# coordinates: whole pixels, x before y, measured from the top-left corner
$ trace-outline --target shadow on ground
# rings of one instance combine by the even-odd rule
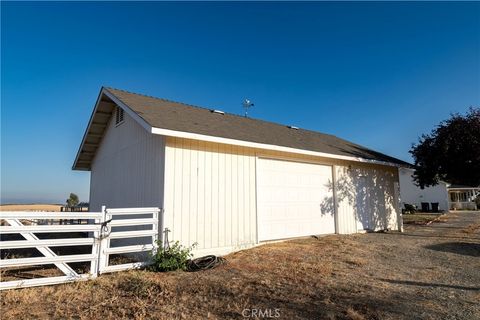
[[[378,280],[394,284],[399,284],[416,286],[427,287],[446,288],[463,290],[480,291],[480,287],[476,287],[464,286],[446,284],[436,283],[427,282],[411,281],[404,280],[384,279],[378,279]]]
[[[464,255],[476,257],[480,257],[480,244],[464,242],[446,242],[448,243],[443,243],[425,246],[425,248],[437,251],[454,253]]]

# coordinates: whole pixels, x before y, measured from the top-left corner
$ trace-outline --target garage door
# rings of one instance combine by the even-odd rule
[[[331,187],[332,179],[332,166],[260,158],[257,162],[257,197],[258,231],[259,241],[281,239],[319,234],[330,234],[335,232],[334,210],[333,191]]]

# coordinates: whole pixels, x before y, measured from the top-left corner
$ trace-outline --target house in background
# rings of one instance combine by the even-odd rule
[[[416,185],[413,177],[414,169],[406,167],[399,169],[400,193],[401,197],[402,207],[406,204],[411,204],[417,206],[417,208],[422,208],[421,203],[428,203],[431,211],[432,209],[432,203],[438,203],[439,211],[449,211],[449,195],[447,189],[448,184],[446,182],[440,181],[438,185],[423,188],[423,189]]]
[[[164,209],[160,229],[168,227],[171,231],[168,239],[180,241],[184,245],[198,244],[195,254],[223,254],[267,241],[320,234],[344,234],[386,229],[401,230],[402,222],[400,214],[398,168],[409,165],[402,161],[331,135],[225,113],[219,110],[207,109],[110,88],[102,87],[72,169],[91,171],[90,192],[90,210],[98,212],[103,204],[109,207],[160,207]]]
[[[477,210],[478,208],[476,201],[475,201],[480,194],[480,187],[475,187],[460,185],[451,185],[448,187],[448,191],[450,203],[450,209],[456,210],[460,209],[461,210]]]

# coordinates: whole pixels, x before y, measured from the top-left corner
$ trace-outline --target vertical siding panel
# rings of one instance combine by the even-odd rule
[[[249,239],[251,243],[256,243],[256,185],[255,162],[255,156],[254,152],[250,149],[249,160],[249,206],[250,204],[249,211],[249,221],[250,229]]]
[[[211,231],[212,235],[212,247],[219,247],[219,202],[219,177],[218,173],[219,161],[219,144],[213,144],[212,147],[212,190],[211,194],[212,202],[212,221],[211,225],[212,227]]]
[[[183,172],[182,168],[183,164],[183,159],[182,142],[179,138],[175,138],[175,161],[174,186],[175,197],[174,201],[175,203],[174,214],[173,227],[170,240],[179,241],[181,240],[181,227],[182,229],[181,220],[181,216],[183,204],[182,193]]]
[[[238,146],[232,146],[232,164],[231,168],[232,172],[231,183],[232,188],[231,192],[232,196],[232,243],[235,247],[239,242],[239,233],[238,210]]]
[[[219,163],[218,167],[219,185],[219,190],[218,194],[219,204],[218,212],[219,214],[218,218],[219,230],[218,237],[220,246],[227,246],[225,235],[226,225],[226,215],[227,213],[225,209],[226,205],[226,199],[225,184],[226,180],[225,173],[225,163],[226,157],[224,144],[219,149]]]
[[[166,156],[162,156],[162,149],[164,153],[166,149],[166,139],[160,136],[156,136],[157,141],[159,141],[159,146],[158,155],[160,159],[158,171],[160,176],[160,184],[161,190],[157,190],[156,192],[160,193],[161,198],[161,207],[164,208],[165,194],[166,193],[165,186],[165,180]]]
[[[232,203],[232,145],[226,145],[225,148],[225,199],[225,241],[226,245],[232,245],[232,224],[233,226],[232,211],[233,206]]]
[[[238,223],[238,231],[239,229],[238,238],[239,244],[243,243],[245,239],[245,225],[244,221],[245,209],[245,203],[244,186],[245,182],[244,165],[244,148],[240,146],[239,151],[237,158],[238,158],[238,164],[237,168],[238,172],[238,215],[237,219]]]
[[[165,184],[164,209],[164,227],[167,227],[172,230],[173,226],[172,221],[173,223],[174,201],[174,171],[175,163],[174,158],[175,148],[171,147],[170,142],[173,139],[169,137],[165,148],[165,152],[166,154],[164,168],[165,166]]]
[[[190,245],[190,236],[189,232],[190,220],[190,185],[191,179],[190,172],[191,144],[191,140],[183,140],[182,157],[182,200],[181,223],[181,241],[185,244]]]
[[[212,178],[212,153],[211,144],[207,142],[206,146],[205,159],[205,227],[204,231],[205,235],[205,247],[210,248],[212,245]]]
[[[251,149],[246,149],[245,166],[245,194],[246,198],[245,209],[245,220],[246,232],[245,239],[247,243],[251,243],[251,235],[252,231],[251,224],[251,204],[253,201],[250,191],[254,186],[252,183],[250,171],[251,169],[251,160],[252,158],[251,153]]]
[[[198,242],[197,235],[197,226],[198,204],[198,143],[197,139],[191,142],[191,149],[190,156],[191,154],[190,163],[190,185],[189,200],[190,204],[189,217],[189,227],[190,241],[189,245]]]
[[[198,174],[198,199],[197,230],[198,248],[205,248],[205,195],[206,197],[205,188],[205,155],[205,141],[199,141],[198,162],[199,173]]]

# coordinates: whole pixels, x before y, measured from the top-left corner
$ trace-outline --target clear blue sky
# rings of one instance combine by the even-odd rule
[[[101,85],[105,85],[203,106],[219,108],[232,113],[241,113],[241,100],[248,96],[255,104],[250,116],[333,134],[407,161],[411,161],[408,151],[412,143],[452,112],[465,112],[470,105],[480,105],[480,3],[345,3],[111,3],[47,3],[1,2],[1,202],[64,202],[69,192],[76,192],[82,200],[88,200],[90,173],[72,171],[71,166]]]

